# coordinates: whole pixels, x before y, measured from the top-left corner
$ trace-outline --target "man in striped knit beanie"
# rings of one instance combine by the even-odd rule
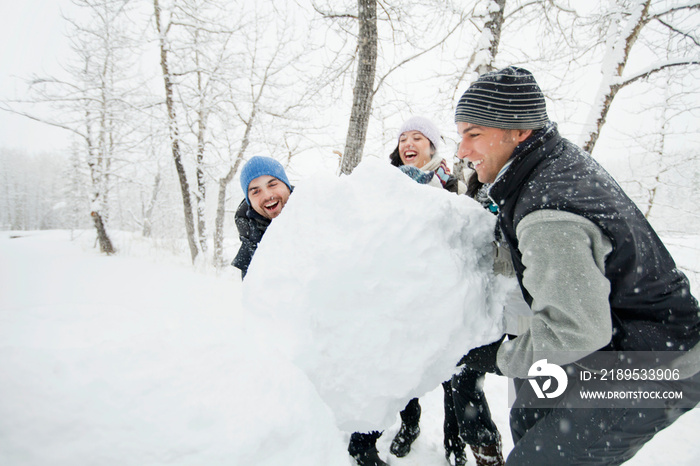
[[[700,307],[691,293],[689,283],[648,221],[617,183],[588,153],[562,137],[548,118],[543,94],[530,71],[513,66],[480,76],[461,97],[454,116],[461,141],[457,156],[468,161],[482,183],[491,184],[488,194],[498,208],[498,225],[510,254],[523,296],[533,312],[528,328],[519,335],[471,350],[461,362],[468,367],[513,377],[517,395],[509,415],[514,446],[507,459],[507,465],[620,464],[631,458],[656,432],[667,427],[700,401]],[[581,393],[664,393],[671,385],[682,398],[643,401],[628,396],[594,401],[585,399]],[[669,376],[663,380],[632,378],[605,379],[600,374],[614,366],[626,374],[661,370]]]

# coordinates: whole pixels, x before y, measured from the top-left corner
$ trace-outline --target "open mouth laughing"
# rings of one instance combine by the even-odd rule
[[[483,158],[482,160],[474,161],[467,161],[467,167],[473,170],[476,170],[476,167],[480,165],[483,161]]]
[[[274,212],[281,204],[279,199],[272,199],[263,205],[264,208],[269,212]]]
[[[418,155],[417,151],[412,150],[408,150],[404,152],[403,157],[405,161],[405,163],[411,162],[411,161],[415,160]]]

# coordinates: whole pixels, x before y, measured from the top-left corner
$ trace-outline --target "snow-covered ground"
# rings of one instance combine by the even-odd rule
[[[90,231],[71,241],[69,231],[36,232],[0,232],[0,464],[13,466],[78,465],[207,465],[270,466],[353,465],[346,452],[349,433],[339,428],[348,412],[340,411],[324,388],[332,390],[361,363],[348,353],[334,370],[317,370],[336,355],[327,341],[315,346],[289,338],[299,353],[286,355],[280,352],[288,338],[272,317],[251,312],[243,303],[252,303],[249,294],[263,290],[272,296],[280,285],[280,274],[257,271],[267,259],[264,248],[244,287],[233,268],[217,276],[209,271],[201,271],[125,235],[118,236],[121,254],[109,258],[95,252]],[[445,465],[442,444],[442,389],[437,381],[420,400],[423,407],[422,433],[409,456],[399,460],[388,453],[389,443],[400,425],[395,413],[378,444],[381,456],[394,466]],[[700,457],[700,443],[695,440],[700,426],[700,410],[695,409],[655,437],[627,464],[641,466],[665,464],[696,465]],[[378,384],[388,405],[396,405],[398,397],[408,397],[428,380],[440,380],[442,374],[425,374],[433,332],[442,330],[438,325],[428,335],[392,340],[394,354],[376,354],[373,363],[381,368],[416,354],[420,381],[404,379],[406,368],[386,369],[392,381]],[[503,435],[506,454],[512,447],[508,425],[508,380],[488,375],[485,388],[495,422]],[[671,248],[681,266],[695,267],[698,261],[698,238],[673,238]],[[380,402],[365,385],[356,389],[362,396],[345,398],[346,403]],[[380,329],[369,329],[364,334],[350,333],[356,345],[381,339]],[[415,306],[403,304],[411,319],[398,325],[424,324]],[[336,293],[331,277],[319,277],[314,284]],[[344,332],[327,330],[321,334],[331,336],[341,347]],[[310,321],[319,328],[332,323],[316,314]],[[311,298],[290,295],[289,310],[295,304]],[[294,196],[314,198],[314,191],[299,190]],[[299,273],[282,260],[279,267],[293,274]],[[316,238],[318,250],[329,250],[320,237]],[[289,309],[278,300],[279,313]],[[692,274],[693,286],[697,293],[697,275]],[[401,218],[409,218],[416,213],[404,211]],[[377,272],[390,273],[385,263]],[[385,250],[375,250],[371,254],[390,254]],[[338,299],[347,302],[352,296],[333,297]],[[381,379],[381,373],[372,373],[372,379]],[[361,350],[356,358],[368,358]]]
[[[191,267],[167,262],[155,253],[138,257],[104,257],[95,252],[87,236],[71,242],[69,232],[0,232],[0,464],[11,466],[102,464],[107,465],[306,465],[313,464],[348,464],[345,452],[346,435],[333,426],[331,416],[302,374],[289,365],[267,358],[241,321],[241,285],[236,272],[217,277],[193,271]],[[628,464],[638,466],[667,464],[695,466],[700,458],[700,444],[695,440],[700,426],[700,410],[695,409],[657,436]],[[394,465],[445,465],[442,453],[442,389],[438,387],[422,398],[422,433],[409,456],[401,460],[388,454],[389,442],[399,427],[398,420],[379,440],[380,454]],[[513,448],[508,429],[507,379],[488,375],[485,388],[495,421],[503,435],[505,450]],[[333,461],[307,462],[314,452],[333,453]]]

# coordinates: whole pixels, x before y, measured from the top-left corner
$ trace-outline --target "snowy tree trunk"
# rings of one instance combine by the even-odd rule
[[[487,72],[495,70],[495,62],[498,50],[504,19],[504,13],[506,0],[487,0],[487,7],[488,15],[480,36],[477,42],[477,47],[471,57],[455,89],[457,88],[463,77],[468,75],[472,69],[475,78]],[[459,159],[454,165],[453,170],[456,177],[463,182],[466,182],[464,171],[466,164],[466,159]]]
[[[217,206],[215,222],[214,243],[214,255],[213,259],[214,265],[218,268],[224,266],[223,255],[224,225],[226,209],[225,211],[227,186],[233,178],[237,169],[232,166],[226,176],[219,180],[219,188],[217,202]]]
[[[376,68],[378,35],[377,26],[376,0],[358,0],[359,24],[357,76],[353,91],[353,103],[343,156],[341,164],[341,173],[349,175],[361,161],[366,138],[367,129],[371,112]]]
[[[206,256],[207,248],[206,215],[206,183],[204,169],[204,158],[206,142],[207,118],[208,112],[206,108],[206,93],[203,87],[202,78],[202,71],[199,58],[199,30],[195,30],[195,59],[197,82],[198,101],[197,118],[197,145],[196,168],[197,192],[196,190],[197,210],[197,229],[199,237],[199,246],[202,253]]]
[[[160,167],[154,179],[153,187],[151,196],[147,205],[143,213],[142,232],[142,236],[147,238],[151,236],[152,232],[152,217],[157,198],[160,191],[161,183],[161,178]]]
[[[104,177],[99,156],[96,154],[97,150],[92,145],[91,141],[88,139],[88,165],[90,166],[92,187],[91,211],[90,215],[93,221],[97,236],[97,240],[100,247],[100,251],[107,254],[113,254],[115,251],[112,243],[106,230],[104,214],[105,210],[105,199],[102,193],[103,179]]]
[[[96,231],[98,243],[100,246],[100,251],[107,254],[115,253],[113,245],[106,230],[104,214],[105,208],[105,199],[102,194],[103,184],[103,169],[97,148],[95,148],[92,142],[89,126],[90,114],[86,111],[86,118],[88,129],[88,137],[86,139],[88,158],[88,165],[90,169],[92,191],[91,202],[91,210],[90,214]]]
[[[612,22],[608,31],[606,43],[606,51],[603,59],[601,72],[602,78],[594,103],[584,126],[582,137],[582,148],[588,152],[592,153],[601,131],[615,96],[621,88],[621,78],[629,57],[631,50],[647,20],[648,13],[651,0],[637,0],[622,29],[619,28],[622,21],[622,14],[618,13],[618,17]]]
[[[477,76],[495,70],[495,61],[498,51],[504,19],[504,13],[506,0],[488,0],[488,15],[481,35],[478,41],[477,48],[473,56],[471,65]]]
[[[115,251],[111,241],[107,234],[105,226],[101,215],[98,212],[94,211],[91,214],[93,221],[95,227],[97,232],[97,239],[100,246],[100,250],[104,253],[109,255],[114,253]]]
[[[219,187],[215,222],[214,243],[214,255],[213,260],[215,267],[219,268],[225,266],[223,255],[224,225],[226,210],[226,197],[227,187],[237,172],[239,168],[242,159],[238,158],[235,163],[230,169],[226,176],[219,180]]]
[[[87,163],[90,169],[92,195],[91,196],[91,210],[90,214],[96,231],[97,239],[101,252],[109,255],[115,252],[113,245],[106,230],[106,190],[105,155],[101,152],[105,150],[104,137],[105,125],[104,108],[101,108],[101,117],[97,119],[99,125],[97,143],[93,134],[93,115],[90,109],[90,99],[85,99],[86,108],[84,113],[86,150],[87,154]],[[90,67],[87,61],[85,68],[86,77]]]
[[[202,253],[206,254],[207,249],[206,214],[206,182],[204,170],[205,137],[206,123],[204,120],[206,118],[204,109],[200,109],[198,116],[197,147],[197,166],[196,170],[197,186],[196,198],[197,202],[197,227],[199,238],[199,246]]]
[[[171,148],[173,158],[180,185],[183,205],[186,233],[192,261],[193,264],[199,252],[195,236],[195,229],[189,184],[187,178],[180,151],[179,133],[176,116],[175,106],[173,98],[173,86],[169,69],[167,55],[166,36],[161,26],[161,9],[159,4],[159,0],[154,0],[154,7],[156,27],[159,34],[160,44],[160,60],[164,82]]]
[[[223,247],[226,195],[227,187],[239,169],[248,146],[250,142],[250,134],[255,120],[256,112],[257,98],[253,106],[250,117],[246,123],[246,127],[236,159],[226,176],[219,180],[219,188],[215,223],[214,244],[214,266],[219,267],[225,265],[223,259]]]

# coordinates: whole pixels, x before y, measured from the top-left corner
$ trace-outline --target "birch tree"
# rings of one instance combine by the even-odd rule
[[[700,2],[682,3],[667,1],[653,2],[649,0],[616,0],[602,16],[593,18],[596,23],[603,25],[602,33],[605,38],[605,46],[601,69],[601,79],[597,94],[592,105],[581,136],[581,145],[589,153],[593,152],[608,114],[615,98],[621,90],[641,80],[645,80],[664,69],[675,68],[686,69],[700,65],[700,42],[697,36],[697,24],[687,18],[697,17],[697,13],[700,9]],[[671,42],[677,45],[677,54],[673,57],[657,56],[647,65],[627,72],[626,67],[633,51],[647,33],[654,34],[656,27],[671,34]],[[657,52],[657,47],[647,47],[648,52]],[[665,50],[662,43],[661,50]]]
[[[101,251],[110,254],[115,251],[106,228],[109,218],[109,198],[114,176],[117,169],[115,165],[117,155],[126,150],[126,139],[131,131],[124,123],[130,110],[130,99],[133,89],[127,75],[123,76],[123,68],[128,62],[126,57],[134,45],[125,28],[128,0],[81,0],[76,2],[88,10],[93,20],[85,26],[73,21],[76,32],[74,48],[81,57],[82,69],[75,68],[80,77],[84,118],[83,135],[92,188],[91,199],[91,213]]]
[[[309,38],[307,27],[294,15],[299,13],[297,5],[279,2],[269,9],[259,7],[239,10],[240,28],[233,41],[231,53],[236,57],[235,73],[230,74],[226,82],[226,92],[222,99],[222,111],[215,114],[218,121],[216,139],[226,141],[226,145],[218,148],[223,162],[216,178],[218,188],[215,221],[213,263],[219,267],[224,265],[223,247],[226,206],[228,200],[227,189],[251,150],[262,151],[288,165],[290,158],[303,149],[299,147],[289,148],[288,139],[300,126],[304,128],[313,124],[312,119],[303,117],[314,110],[308,107],[319,90],[319,83],[299,75],[299,68],[309,69],[307,59],[316,47]],[[288,79],[295,74],[297,79]],[[286,153],[282,156],[282,147]]]
[[[482,24],[479,28],[479,35],[472,53],[463,69],[462,73],[458,77],[454,87],[455,93],[465,79],[470,76],[475,78],[485,73],[496,69],[495,62],[501,37],[505,15],[506,0],[482,0],[471,13],[472,21],[481,20]],[[453,95],[453,99],[460,96]]]
[[[349,174],[362,158],[367,139],[370,119],[377,121],[375,132],[384,127],[386,119],[392,120],[397,117],[397,110],[407,112],[430,107],[435,101],[435,94],[422,97],[426,92],[416,92],[415,85],[426,89],[431,85],[436,85],[436,94],[440,85],[434,81],[428,83],[431,66],[419,66],[419,60],[424,59],[429,62],[431,58],[436,60],[449,48],[448,41],[467,21],[467,14],[454,6],[453,2],[404,4],[360,1],[356,10],[325,9],[315,6],[316,11],[335,24],[339,39],[345,43],[335,51],[333,62],[326,67],[338,77],[337,82],[341,82],[354,70],[352,89],[353,98],[344,151],[338,153],[341,157],[340,173]],[[350,56],[343,54],[341,50],[349,48],[351,41],[358,44]]]
[[[212,136],[212,118],[219,114],[219,120],[226,121],[228,116],[226,105],[228,83],[241,72],[235,67],[242,61],[233,42],[243,38],[245,24],[248,20],[241,5],[213,0],[185,0],[174,3],[174,9],[177,13],[177,27],[182,30],[177,46],[179,104],[183,110],[188,132],[192,140],[194,156],[195,188],[192,192],[195,202],[197,232],[199,249],[205,256],[208,250],[207,205],[207,183],[213,177],[207,172],[213,161],[207,154],[219,146]]]
[[[456,98],[456,91],[466,76],[470,75],[476,78],[484,73],[492,71],[496,69],[495,63],[501,36],[505,15],[504,15],[506,0],[485,0],[483,3],[484,10],[481,14],[484,22],[477,40],[476,46],[465,67],[462,73],[457,79],[454,87],[453,100]],[[457,178],[465,182],[464,168],[466,164],[465,159],[460,159],[454,163],[454,173]]]
[[[170,47],[168,35],[173,25],[172,21],[166,20],[159,0],[153,0],[155,24],[158,36],[160,55],[160,64],[163,78],[171,151],[180,186],[187,240],[193,264],[200,251],[196,239],[193,209],[189,183],[186,172],[181,151],[181,139],[174,94],[174,77],[171,71],[169,57]]]
[[[361,160],[371,111],[377,60],[377,43],[378,39],[377,24],[377,0],[358,0],[358,24],[359,28],[358,43],[358,58],[356,76],[353,92],[353,102],[341,165],[341,173],[349,175]]]
[[[70,36],[73,54],[65,68],[67,77],[35,77],[30,80],[30,99],[19,104],[33,106],[28,110],[12,110],[29,118],[70,131],[80,142],[76,149],[89,169],[90,189],[90,217],[97,233],[97,241],[102,252],[110,254],[115,251],[108,229],[110,217],[111,192],[115,182],[115,176],[128,155],[135,89],[139,87],[129,74],[131,56],[139,47],[129,39],[128,0],[74,0],[75,4],[86,14],[86,20],[70,19]],[[43,113],[30,109],[37,105],[49,105],[53,110],[49,113]]]

